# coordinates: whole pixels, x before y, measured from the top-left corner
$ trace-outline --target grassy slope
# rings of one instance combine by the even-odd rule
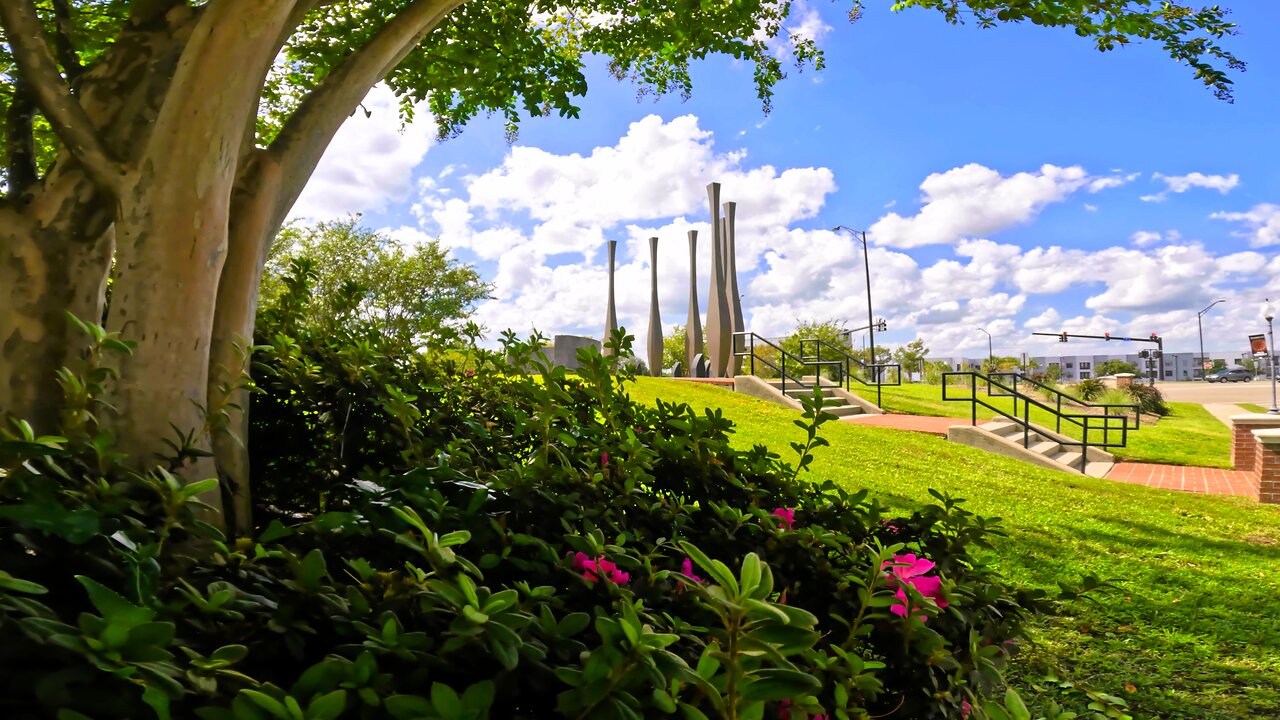
[[[1230,431],[1200,405],[1193,403],[1168,403],[1172,413],[1154,425],[1146,424],[1138,431],[1130,433],[1126,447],[1111,449],[1117,458],[1134,461],[1230,468]],[[968,418],[971,412],[969,403],[942,401],[941,386],[916,384],[883,388],[885,410],[898,413]],[[1031,421],[1053,428],[1053,416],[1033,406]],[[1007,412],[1012,412],[1012,400],[1004,397],[991,397],[981,394],[981,398]],[[994,416],[993,412],[980,407],[979,421]],[[1080,433],[1071,431],[1069,425],[1063,425],[1064,433],[1079,438]]]
[[[1238,406],[1251,413],[1264,413],[1268,412],[1269,408],[1257,404],[1249,403],[1238,403]]]
[[[999,540],[992,561],[1015,581],[1048,589],[1090,573],[1120,581],[1121,589],[1091,602],[1072,603],[1063,617],[1043,621],[1037,631],[1038,642],[1017,666],[1027,672],[1044,659],[1064,667],[1075,679],[1129,700],[1136,718],[1206,719],[1280,717],[1280,508],[1239,499],[1169,492],[1044,470],[925,435],[835,422],[823,431],[833,446],[819,450],[813,472],[815,479],[829,478],[852,488],[866,487],[888,504],[908,508],[927,503],[929,487],[968,499],[967,507],[983,515],[1004,517],[1009,537]],[[736,425],[739,445],[763,444],[783,454],[799,435],[793,411],[718,388],[643,378],[631,392],[638,401],[679,400],[696,408],[719,407]]]

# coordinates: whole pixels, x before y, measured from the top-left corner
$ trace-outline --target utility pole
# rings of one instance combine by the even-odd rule
[[[1206,361],[1204,350],[1202,323],[1202,317],[1213,307],[1217,304],[1225,302],[1225,299],[1219,299],[1210,304],[1209,306],[1198,312],[1197,317],[1200,356],[1198,360],[1200,368],[1200,378],[1203,382],[1205,378],[1205,370],[1204,365]]]

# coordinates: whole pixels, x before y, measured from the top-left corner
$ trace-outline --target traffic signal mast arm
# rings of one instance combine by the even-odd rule
[[[1065,332],[1057,333],[1036,332],[1031,334],[1038,336],[1050,336],[1059,338],[1060,342],[1067,342],[1069,338],[1086,339],[1099,339],[1107,341],[1119,341],[1148,342],[1156,344],[1158,347],[1162,347],[1163,338],[1153,333],[1148,338],[1136,337],[1124,337],[1114,336],[1110,334],[1100,335],[1073,334]]]

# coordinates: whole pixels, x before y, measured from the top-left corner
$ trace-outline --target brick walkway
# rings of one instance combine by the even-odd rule
[[[1118,462],[1106,477],[1110,480],[1143,485],[1156,488],[1206,494],[1237,495],[1257,498],[1259,490],[1256,477],[1251,472],[1199,467],[1190,467],[1144,463]]]
[[[948,428],[954,425],[966,425],[970,422],[965,419],[945,417],[891,414],[881,415],[859,415],[843,418],[844,421],[865,425],[926,433],[946,437]]]

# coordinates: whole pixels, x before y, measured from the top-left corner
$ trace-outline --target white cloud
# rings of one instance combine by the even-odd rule
[[[869,237],[878,245],[902,248],[910,248],[933,244],[953,244],[963,238],[994,233],[1033,220],[1045,206],[1062,200],[1098,179],[1090,177],[1081,166],[1062,167],[1046,164],[1034,173],[1023,172],[1006,177],[976,162],[944,172],[930,175],[921,184],[923,206],[915,216],[907,217],[891,212],[879,219],[869,230]]]
[[[425,107],[419,108],[416,123],[402,128],[397,99],[390,89],[381,84],[372,88],[363,103],[365,111],[357,111],[340,128],[290,213],[290,218],[329,219],[344,217],[349,214],[381,210],[390,202],[405,199],[413,188],[412,173],[434,143],[436,127]]]
[[[1088,212],[1095,213],[1099,210],[1098,206],[1088,203],[1084,203],[1083,208]]]
[[[1203,188],[1216,190],[1224,195],[1237,186],[1240,179],[1238,174],[1225,175],[1208,175],[1198,172],[1193,172],[1186,175],[1178,176],[1168,176],[1158,173],[1153,174],[1153,179],[1165,182],[1166,189],[1158,193],[1142,196],[1141,200],[1149,202],[1161,202],[1171,193],[1182,193],[1194,188]]]
[[[1250,244],[1254,247],[1265,247],[1280,244],[1280,205],[1265,203],[1254,205],[1250,210],[1243,212],[1216,212],[1211,215],[1212,218],[1232,222],[1243,223],[1249,231],[1240,235],[1250,238]]]
[[[1155,243],[1161,240],[1162,236],[1160,232],[1140,230],[1133,233],[1130,239],[1133,244],[1140,247],[1144,247]]]

